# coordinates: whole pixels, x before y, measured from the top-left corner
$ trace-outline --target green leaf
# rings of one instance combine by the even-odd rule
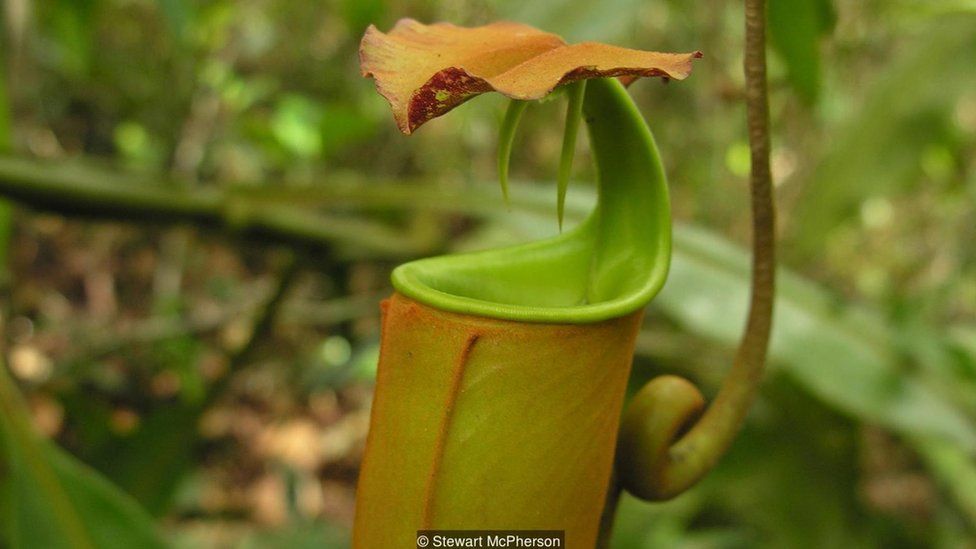
[[[0,445],[3,450],[0,473],[0,522],[4,527],[0,534],[0,539],[12,549],[44,548],[49,549],[126,549],[136,547],[149,549],[164,546],[148,516],[134,501],[92,470],[52,444],[39,438],[33,431],[28,413],[4,366],[0,365]]]
[[[773,363],[813,394],[839,410],[860,418],[879,423],[904,434],[924,435],[948,440],[971,453],[976,453],[976,426],[971,418],[947,402],[943,396],[915,373],[902,370],[893,347],[896,335],[880,316],[869,311],[839,304],[827,293],[793,273],[780,269],[774,327],[770,350]],[[654,303],[692,331],[730,345],[737,342],[746,313],[749,272],[747,254],[727,241],[700,229],[685,227],[675,233],[676,249],[668,282]]]
[[[733,524],[747,526],[755,537],[742,547],[790,547],[794,549],[818,549],[827,547],[864,548],[876,546],[879,540],[871,535],[871,523],[867,516],[855,521],[850,519],[858,500],[858,471],[851,466],[857,459],[858,426],[817,402],[792,380],[781,377],[765,382],[758,408],[765,411],[750,423],[714,472],[701,487],[698,497],[734,517]]]
[[[918,450],[923,459],[942,481],[942,486],[956,502],[957,506],[966,514],[972,524],[976,524],[976,464],[971,455],[958,447],[944,441],[927,437],[914,437],[911,442]]]
[[[612,549],[642,549],[654,547],[675,547],[687,540],[686,533],[687,525],[693,518],[693,513],[699,512],[703,504],[697,492],[673,501],[652,504],[644,502],[624,492],[619,503],[614,522],[611,545]]]
[[[833,9],[829,0],[771,0],[768,5],[768,16],[771,44],[777,53],[782,57],[786,64],[790,83],[803,100],[809,103],[815,103],[819,97],[821,86],[821,69],[819,47],[820,38],[832,27]]]
[[[93,465],[106,472],[110,479],[134,498],[152,515],[159,516],[169,509],[174,494],[192,466],[197,439],[197,426],[203,410],[199,405],[180,402],[163,406],[147,414],[142,420],[136,433],[129,437],[112,439],[100,447],[90,460]]]

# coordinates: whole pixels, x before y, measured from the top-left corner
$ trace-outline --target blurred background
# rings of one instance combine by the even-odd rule
[[[506,103],[501,97],[482,96],[406,138],[397,131],[386,103],[358,72],[358,41],[370,22],[387,31],[399,17],[473,25],[501,18],[527,22],[575,41],[596,40],[643,49],[705,52],[686,82],[637,81],[630,89],[654,131],[670,178],[676,227],[674,264],[667,286],[649,308],[634,368],[634,386],[663,371],[687,376],[713,395],[728,366],[744,318],[748,277],[748,158],[743,101],[741,2],[664,0],[238,0],[4,0],[0,49],[0,198],[0,261],[4,361],[0,481],[8,494],[34,489],[18,477],[19,418],[65,450],[51,454],[87,464],[133,499],[114,494],[118,509],[139,504],[178,547],[346,547],[353,513],[355,482],[365,440],[378,343],[378,301],[390,292],[390,268],[410,258],[536,239],[557,233],[554,180],[561,139],[564,102],[550,100],[528,110],[515,143],[511,208],[503,206],[494,168],[497,129]],[[779,204],[781,274],[772,360],[761,396],[733,450],[704,483],[670,503],[623,501],[613,543],[618,549],[672,547],[976,547],[976,4],[970,0],[769,0],[773,168]],[[586,140],[581,138],[566,214],[571,223],[584,217],[595,198]]]

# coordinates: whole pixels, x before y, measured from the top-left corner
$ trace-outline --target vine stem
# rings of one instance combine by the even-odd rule
[[[277,189],[273,192],[285,200],[276,200],[273,194],[256,193],[249,190],[207,188],[184,188],[169,180],[147,182],[136,176],[125,176],[108,171],[67,164],[60,165],[0,155],[0,196],[33,208],[70,216],[103,220],[135,221],[143,225],[179,223],[188,223],[207,229],[217,228],[231,235],[309,246],[316,249],[329,248],[336,242],[343,242],[370,253],[378,253],[395,257],[411,257],[433,253],[442,245],[438,236],[425,231],[399,229],[363,218],[320,212],[307,205],[328,206],[335,203],[357,202],[349,186],[338,181],[331,191],[315,191],[303,195],[297,191],[289,198],[287,190]],[[373,196],[360,201],[366,206],[387,201],[392,197]]]
[[[754,399],[765,365],[772,324],[775,289],[775,213],[770,165],[770,138],[765,46],[766,0],[745,0],[745,50],[744,63],[748,134],[751,159],[750,192],[753,235],[752,282],[747,324],[730,371],[712,404],[701,414],[704,402],[696,388],[687,381],[669,375],[653,380],[638,393],[623,420],[617,461],[622,484],[611,483],[607,499],[608,511],[611,516],[622,487],[644,499],[657,500],[668,499],[682,493],[700,480],[718,461],[734,440]],[[597,547],[609,546],[609,521],[605,521]]]
[[[744,63],[748,134],[751,158],[750,193],[753,233],[753,248],[751,294],[747,324],[731,369],[714,401],[694,427],[671,448],[671,461],[688,465],[676,468],[674,482],[679,493],[695,482],[717,462],[734,440],[752,402],[765,366],[772,323],[775,288],[775,211],[773,199],[770,163],[770,140],[765,43],[766,0],[745,0],[745,50]]]

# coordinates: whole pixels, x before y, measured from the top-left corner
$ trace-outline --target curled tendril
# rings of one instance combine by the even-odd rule
[[[683,487],[677,486],[673,478],[673,457],[669,454],[672,444],[699,419],[705,406],[705,399],[697,388],[687,380],[676,376],[667,375],[658,377],[649,382],[634,396],[621,420],[617,464],[619,479],[627,491],[645,500],[660,500],[673,496]]]
[[[775,278],[775,218],[769,162],[770,145],[765,53],[765,0],[745,0],[746,40],[745,63],[748,130],[752,165],[750,183],[753,225],[753,250],[751,299],[747,326],[730,372],[713,403],[703,412],[705,399],[693,384],[674,375],[655,378],[639,391],[625,412],[618,441],[617,472],[620,486],[638,497],[649,500],[669,499],[691,487],[709,471],[731,445],[754,398],[764,367],[772,320]]]

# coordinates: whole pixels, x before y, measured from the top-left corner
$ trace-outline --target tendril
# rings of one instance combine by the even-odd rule
[[[775,275],[775,211],[772,193],[769,159],[770,146],[765,51],[765,0],[745,0],[746,38],[745,61],[747,117],[751,158],[750,190],[753,230],[752,285],[747,325],[730,371],[713,403],[703,412],[704,400],[697,388],[688,381],[670,375],[653,379],[636,395],[623,417],[618,442],[617,465],[621,487],[642,499],[659,500],[674,497],[698,482],[715,464],[728,449],[739,430],[757,391],[764,368],[772,322]]]

